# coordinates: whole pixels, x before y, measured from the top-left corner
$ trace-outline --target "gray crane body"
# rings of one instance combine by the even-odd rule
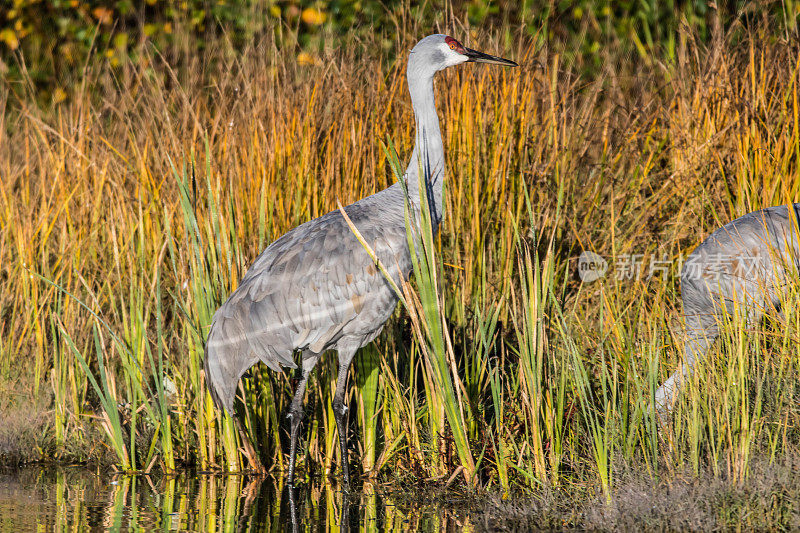
[[[333,405],[338,428],[344,483],[349,484],[344,396],[347,374],[355,352],[377,336],[396,307],[398,299],[390,285],[350,228],[338,209],[295,228],[269,245],[258,257],[242,279],[239,286],[214,315],[206,345],[205,368],[207,383],[216,404],[231,413],[237,385],[244,372],[259,361],[278,372],[283,367],[296,368],[293,353],[301,351],[302,373],[289,413],[291,442],[288,481],[292,483],[304,392],[309,374],[325,351],[337,350],[339,369]],[[516,66],[514,62],[465,48],[453,38],[442,35],[431,35],[421,40],[410,53],[407,71],[407,80],[416,122],[415,145],[403,181],[343,208],[397,285],[410,276],[412,265],[406,232],[405,207],[408,199],[413,217],[419,218],[420,186],[425,190],[436,231],[443,217],[444,153],[434,96],[433,77],[439,70],[469,61]]]
[[[655,403],[660,412],[669,409],[678,390],[719,335],[724,314],[744,316],[748,326],[756,326],[766,313],[781,314],[781,300],[790,284],[797,283],[800,264],[800,235],[797,230],[800,217],[800,202],[789,207],[785,205],[766,208],[743,216],[716,230],[690,254],[681,271],[681,291],[686,330],[685,352],[683,364],[656,392]]]
[[[242,374],[259,360],[277,372],[283,367],[297,368],[292,354],[301,351],[303,364],[313,366],[322,353],[328,350],[349,353],[370,342],[377,336],[395,308],[398,300],[388,283],[350,229],[338,209],[295,228],[268,246],[253,263],[234,292],[215,314],[207,346],[208,353],[206,367],[215,400],[231,413],[237,384]],[[403,198],[399,198],[399,207],[384,201],[402,192],[396,185],[346,207],[345,211],[396,282],[407,277],[411,264],[406,238],[392,229],[404,226]]]

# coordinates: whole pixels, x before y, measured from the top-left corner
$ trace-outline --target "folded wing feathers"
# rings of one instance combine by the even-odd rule
[[[238,381],[247,369],[261,359],[271,370],[280,371],[282,366],[296,368],[293,358],[294,350],[307,350],[320,354],[338,340],[344,327],[358,316],[371,291],[382,289],[385,282],[375,270],[370,259],[336,211],[298,227],[277,240],[260,255],[243,278],[241,284],[214,316],[206,347],[205,358],[206,377],[216,405],[231,411]],[[379,228],[373,242],[381,241],[388,244]]]

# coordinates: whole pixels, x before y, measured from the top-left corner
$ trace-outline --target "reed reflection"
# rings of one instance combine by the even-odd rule
[[[345,493],[337,486],[321,480],[291,488],[271,477],[239,475],[219,476],[204,475],[152,476],[104,476],[73,469],[51,469],[47,470],[24,470],[0,475],[0,532],[44,529],[59,532],[144,529],[150,531],[220,531],[227,532],[272,531],[306,531],[311,525],[315,530],[334,531],[393,531],[413,529],[456,531],[472,530],[468,514],[460,510],[441,507],[408,494],[385,493],[378,485],[365,483],[358,492]]]

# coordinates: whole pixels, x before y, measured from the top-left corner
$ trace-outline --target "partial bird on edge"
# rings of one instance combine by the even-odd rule
[[[764,315],[783,316],[782,304],[797,286],[800,269],[800,203],[765,208],[745,215],[726,224],[712,233],[689,255],[681,270],[680,283],[686,329],[683,363],[655,392],[655,406],[662,417],[670,412],[678,392],[704,357],[729,320],[738,313],[745,319],[744,324],[749,330],[757,327]]]
[[[387,280],[354,234],[341,212],[337,210],[298,226],[271,243],[258,257],[242,279],[239,286],[214,315],[205,350],[206,381],[216,405],[232,414],[236,388],[243,372],[260,361],[276,372],[283,367],[296,368],[294,353],[301,352],[301,376],[287,416],[290,420],[290,452],[287,483],[293,485],[298,437],[303,413],[303,401],[308,377],[324,352],[337,350],[339,368],[333,404],[340,443],[342,476],[345,487],[350,483],[347,447],[346,407],[344,401],[348,371],[356,351],[376,338],[396,307],[398,298]],[[436,34],[422,38],[410,52],[407,69],[407,80],[416,122],[415,144],[409,164],[400,182],[344,208],[349,218],[397,285],[411,274],[412,264],[406,233],[405,214],[406,196],[419,217],[421,179],[426,190],[435,233],[444,216],[442,192],[445,175],[443,144],[435,104],[433,79],[436,72],[455,65],[470,62],[517,66],[515,62],[466,48],[452,37]]]

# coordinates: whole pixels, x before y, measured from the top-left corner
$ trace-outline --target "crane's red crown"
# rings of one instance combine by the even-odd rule
[[[445,36],[445,43],[449,45],[450,49],[462,54],[464,54],[465,50],[461,43],[455,39],[449,36]]]

